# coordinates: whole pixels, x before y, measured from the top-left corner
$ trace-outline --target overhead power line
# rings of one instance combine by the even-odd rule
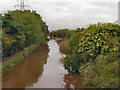
[[[23,11],[24,10],[26,10],[26,8],[30,8],[30,6],[25,4],[25,1],[27,0],[17,0],[18,4],[13,6],[16,8],[19,7],[19,9]]]

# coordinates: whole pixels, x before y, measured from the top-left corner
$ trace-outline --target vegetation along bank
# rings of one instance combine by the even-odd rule
[[[96,24],[92,24],[87,28],[85,28],[76,32],[69,37],[67,41],[66,45],[63,46],[61,45],[62,50],[65,51],[67,50],[66,56],[64,59],[64,66],[70,73],[77,74],[81,74],[84,78],[84,80],[83,85],[87,85],[98,88],[118,88],[120,85],[118,81],[119,74],[118,73],[118,61],[120,61],[120,32],[118,28],[119,27],[117,24],[113,23],[100,23]],[[59,37],[60,36],[56,33],[59,31],[55,32],[52,32],[51,35],[57,37]],[[64,36],[66,36],[69,34],[67,33],[66,32]]]
[[[8,63],[4,65],[3,66],[3,70],[12,66],[16,63],[21,60],[25,57],[27,56],[39,46],[44,44],[48,41],[47,36],[49,34],[48,27],[44,21],[43,21],[41,16],[35,11],[26,10],[24,11],[16,10],[14,11],[9,11],[2,16],[2,39],[2,56],[3,60],[6,60],[6,58],[12,56],[17,53],[21,51],[24,51],[24,54],[20,55],[13,60],[12,60]],[[35,46],[29,49],[26,48],[32,45],[35,44]]]

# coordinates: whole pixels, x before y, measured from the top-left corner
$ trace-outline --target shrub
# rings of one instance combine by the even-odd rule
[[[118,83],[119,85],[118,80],[118,60],[120,60],[120,55],[117,53],[112,53],[110,54],[106,55],[108,56],[104,56],[104,58],[100,59],[102,58],[97,58],[95,65],[92,70],[93,70],[93,74],[91,74],[91,76],[88,76],[89,75],[91,73],[88,73],[88,75],[87,75],[88,77],[85,82],[84,84],[89,85],[91,85],[98,88],[100,87],[101,88],[118,88]]]
[[[82,37],[82,32],[78,32],[74,34],[69,40],[69,48],[71,52],[74,52],[75,48],[77,48],[78,47],[80,38],[82,38],[81,35]]]
[[[22,50],[26,47],[36,43],[42,43],[42,44],[46,42],[47,40],[47,34],[49,33],[48,28],[48,27],[44,21],[42,20],[41,16],[34,11],[26,10],[24,11],[16,10],[14,11],[8,11],[8,13],[5,13],[3,17],[2,15],[2,21],[3,19],[2,23],[3,23],[2,29],[3,33],[3,58],[11,56],[17,52],[21,51]]]
[[[99,24],[94,24],[89,26],[89,27],[84,29],[82,32],[79,32],[72,36],[69,42],[69,47],[73,54],[69,55],[66,56],[65,59],[64,65],[67,70],[72,73],[78,73],[85,75],[87,74],[87,78],[84,84],[90,85],[95,87],[114,88],[118,87],[118,60],[120,60],[120,48],[119,50],[120,44],[120,32],[118,29],[119,26],[117,24],[111,23],[97,23]]]
[[[60,47],[60,51],[64,54],[70,54],[71,53],[69,49],[68,44],[65,45]]]
[[[79,61],[79,57],[75,54],[70,54],[72,55],[68,55],[64,58],[65,60],[64,59],[64,64],[65,70],[66,68],[69,72],[74,73],[78,73],[79,69],[79,63],[80,65]]]

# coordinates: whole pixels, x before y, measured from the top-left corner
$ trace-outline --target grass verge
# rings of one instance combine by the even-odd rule
[[[25,50],[24,54],[22,54],[18,56],[14,59],[10,61],[5,64],[0,66],[0,74],[3,70],[3,72],[11,69],[18,63],[22,61],[24,58],[28,56],[41,45],[38,44],[33,47],[29,49],[25,49]]]
[[[60,48],[60,52],[63,54],[70,54],[71,53],[68,46],[68,39],[64,39],[62,40],[57,40],[58,45],[59,43]]]

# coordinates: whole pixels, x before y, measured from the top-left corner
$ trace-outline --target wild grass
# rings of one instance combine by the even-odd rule
[[[38,45],[36,45],[33,47],[29,49],[23,49],[25,50],[24,54],[22,54],[18,56],[14,59],[9,61],[5,64],[1,65],[0,68],[1,72],[0,70],[1,73],[3,71],[4,73],[4,71],[12,69],[17,63],[21,62],[24,58],[28,56],[40,46],[41,45],[36,44]]]

